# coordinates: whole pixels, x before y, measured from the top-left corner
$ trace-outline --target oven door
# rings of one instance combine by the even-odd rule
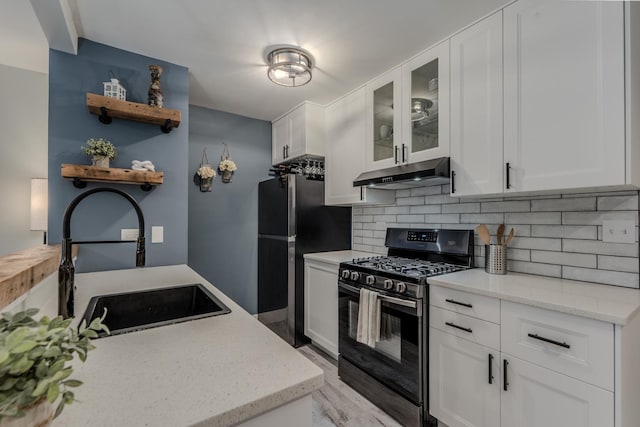
[[[381,327],[380,340],[373,348],[356,341],[359,305],[359,289],[340,281],[338,285],[339,289],[339,350],[340,356],[380,382],[403,396],[418,406],[423,403],[422,384],[422,325],[423,306],[421,300],[388,296],[381,293]]]

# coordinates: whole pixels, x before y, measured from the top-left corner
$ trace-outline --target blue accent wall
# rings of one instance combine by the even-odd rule
[[[84,191],[101,186],[110,186],[130,193],[139,203],[145,216],[147,245],[147,266],[186,264],[188,257],[188,141],[189,133],[188,72],[187,68],[80,38],[77,56],[51,49],[49,80],[49,143],[48,148],[49,182],[49,241],[53,244],[60,243],[62,236],[62,220],[66,207],[72,199]],[[182,116],[181,125],[168,134],[161,133],[159,126],[117,119],[109,125],[100,124],[97,116],[89,113],[86,104],[86,92],[103,94],[102,82],[108,81],[111,72],[127,90],[127,100],[146,104],[150,78],[148,68],[150,64],[160,64],[164,70],[160,81],[166,108],[181,110]],[[85,189],[76,189],[70,181],[61,179],[60,169],[61,163],[90,164],[90,160],[82,154],[81,149],[87,138],[103,137],[114,143],[118,150],[118,157],[111,163],[112,167],[131,168],[131,160],[151,160],[159,171],[164,172],[164,183],[150,192],[144,192],[136,185],[89,183]],[[137,221],[134,211],[126,200],[110,193],[97,193],[83,200],[75,211],[72,220],[71,233],[73,240],[120,240],[120,228],[137,228]],[[113,245],[81,245],[76,267],[78,272],[96,271],[135,267],[135,244],[117,244]],[[151,227],[155,226],[164,226],[164,243],[151,244]]]
[[[271,123],[191,105],[189,113],[190,118],[189,135],[189,265],[250,313],[257,313],[257,254],[258,182],[269,178],[268,171],[271,166]],[[203,150],[206,146],[210,163],[217,166],[223,151],[223,142],[228,144],[231,156],[238,166],[231,183],[223,184],[219,176],[214,180],[212,192],[200,192],[198,187],[193,181],[193,177],[201,162]]]

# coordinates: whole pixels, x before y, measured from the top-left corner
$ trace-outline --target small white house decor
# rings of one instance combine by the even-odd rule
[[[224,183],[230,183],[232,179],[233,173],[237,170],[237,166],[231,158],[229,149],[226,143],[224,143],[224,148],[218,168],[221,173],[222,181]]]
[[[126,89],[120,84],[119,80],[115,78],[111,78],[109,82],[103,82],[104,90],[104,96],[114,98],[120,100],[126,100]]]

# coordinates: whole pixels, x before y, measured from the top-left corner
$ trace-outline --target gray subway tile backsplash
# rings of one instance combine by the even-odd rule
[[[638,225],[638,191],[629,191],[598,193],[580,193],[559,195],[513,196],[486,198],[466,198],[450,197],[447,185],[396,190],[396,205],[364,207],[353,207],[353,249],[376,253],[385,254],[384,239],[388,227],[440,228],[473,229],[480,223],[486,223],[494,236],[498,224],[505,222],[507,233],[513,226],[515,234],[507,253],[507,267],[510,271],[620,286],[639,287],[639,243],[631,244],[601,242],[602,220],[634,220]],[[475,239],[475,263],[477,267],[484,267],[484,247],[476,234]]]
[[[531,202],[527,200],[528,201],[511,201],[489,202],[481,202],[481,212],[529,212],[531,209]]]
[[[596,211],[596,197],[583,197],[581,198],[560,199],[562,200],[553,199],[531,200],[531,211],[576,211]]]

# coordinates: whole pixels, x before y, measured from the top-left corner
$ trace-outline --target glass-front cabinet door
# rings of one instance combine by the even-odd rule
[[[409,163],[441,157],[449,156],[449,41],[447,40],[410,60],[402,66],[402,139],[400,143],[400,157]]]
[[[400,149],[401,137],[401,68],[398,67],[367,84],[366,88],[367,94],[367,140],[366,153],[367,157],[366,166],[367,170],[375,170],[396,165],[402,162]]]

